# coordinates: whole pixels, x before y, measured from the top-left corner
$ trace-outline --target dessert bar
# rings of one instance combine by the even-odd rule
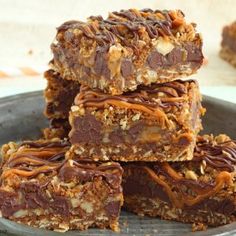
[[[47,82],[47,86],[44,92],[44,95],[46,103],[45,111],[44,112],[47,118],[53,119],[51,118],[57,119],[66,119],[68,118],[68,114],[72,105],[74,98],[79,91],[80,87],[80,85],[78,82],[69,80],[64,80],[60,75],[60,74],[52,70],[49,70],[44,73],[44,77],[46,78]]]
[[[64,78],[79,81],[82,85],[87,85],[91,88],[98,88],[109,94],[118,95],[130,90],[135,90],[139,84],[148,85],[152,83],[162,83],[171,81],[181,77],[188,76],[196,72],[203,62],[202,47],[202,40],[200,34],[196,32],[196,24],[186,22],[183,12],[179,10],[163,10],[165,11],[146,9],[140,10],[132,9],[110,13],[106,19],[100,16],[90,16],[86,22],[76,21],[72,21],[66,22],[58,28],[56,40],[51,47],[54,56],[51,65]]]
[[[236,67],[236,22],[233,22],[233,23],[223,28],[222,36],[222,40],[221,45],[220,55],[223,59],[227,61],[235,67]]]
[[[49,127],[43,129],[43,135],[44,139],[51,139],[55,138],[64,139],[64,138],[68,139],[68,135],[71,128],[69,123],[68,118],[62,119],[58,118],[60,119],[49,119]]]
[[[204,111],[201,105],[201,97],[197,82],[192,80],[186,81],[178,81],[161,84],[153,84],[150,86],[140,86],[135,92],[128,92],[122,95],[109,95],[97,90],[92,90],[85,86],[81,86],[80,93],[76,96],[69,120],[72,128],[69,134],[70,141],[73,145],[71,151],[85,158],[89,157],[94,160],[139,161],[180,161],[192,159],[197,134],[201,128],[201,116]]]
[[[0,209],[2,217],[21,223],[40,228],[45,228],[57,231],[66,231],[72,229],[76,229],[83,230],[89,227],[110,228],[114,230],[118,230],[118,221],[120,209],[123,202],[123,198],[121,185],[122,169],[118,163],[106,162],[108,163],[91,162],[91,160],[79,160],[78,156],[73,159],[66,158],[65,154],[69,147],[69,143],[57,139],[49,140],[29,141],[18,144],[11,142],[2,147],[2,156],[3,160],[0,178]]]
[[[215,137],[206,135],[198,138],[193,160],[184,162],[142,163],[129,163],[123,164],[124,172],[123,181],[125,208],[140,215],[158,216],[165,219],[191,223],[200,223],[211,226],[217,226],[230,223],[236,221],[236,192],[235,188],[236,174],[235,170],[236,164],[236,142],[224,135],[220,135]]]

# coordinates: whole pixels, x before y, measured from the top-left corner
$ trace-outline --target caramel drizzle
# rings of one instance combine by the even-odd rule
[[[197,162],[200,166],[200,161],[205,160],[206,164],[216,169],[224,169],[220,172],[219,172],[215,179],[215,184],[209,183],[209,184],[202,182],[196,181],[192,181],[185,178],[174,170],[167,162],[160,163],[156,166],[157,168],[158,174],[155,173],[155,171],[148,167],[143,167],[145,170],[152,178],[155,182],[163,187],[173,205],[179,208],[183,208],[184,205],[188,206],[192,206],[218,193],[221,189],[225,187],[233,184],[231,173],[235,171],[236,157],[236,143],[233,139],[222,143],[218,143],[214,145],[213,142],[208,142],[205,140],[202,142],[198,142],[194,154],[194,160],[184,163],[192,163]],[[170,185],[158,176],[163,175],[176,187],[184,185],[196,192],[198,195],[195,197],[186,196],[181,189],[179,189],[182,194],[173,192]]]
[[[214,168],[224,169],[229,171],[232,172],[235,170],[236,158],[236,142],[232,140],[231,140],[224,143],[219,143],[221,144],[214,145],[210,143],[203,143],[199,142],[196,147],[195,150],[194,155],[194,159],[192,160],[198,161],[205,160],[207,165],[211,166]]]
[[[54,151],[56,152],[42,151],[42,153],[39,149],[38,152],[33,152],[25,150],[26,151],[20,154],[10,156],[12,157],[7,161],[7,165],[10,167],[14,167],[22,164],[23,163],[31,166],[46,165],[54,164],[55,163],[60,162],[60,159],[64,159],[65,155],[65,151]]]
[[[69,148],[68,143],[64,142],[25,142],[21,144],[16,152],[11,154],[9,158],[5,160],[5,162],[3,165],[3,172],[1,178],[7,178],[12,175],[20,175],[26,177],[33,177],[41,173],[45,173],[55,171],[63,165],[65,161],[65,153]]]
[[[119,164],[114,162],[106,163],[98,162],[94,163],[94,161],[89,159],[82,159],[78,161],[77,160],[73,160],[73,164],[77,167],[86,170],[90,170],[103,171],[115,169],[119,169],[122,173],[123,171],[123,170]]]
[[[73,21],[64,23],[60,28],[59,26],[58,31],[65,30],[72,28],[76,28],[80,29],[87,38],[95,39],[99,44],[104,46],[107,44],[115,44],[117,38],[127,46],[134,46],[124,38],[124,32],[129,31],[132,35],[136,42],[139,38],[139,31],[145,30],[151,39],[158,37],[160,35],[164,37],[172,35],[176,30],[179,26],[185,23],[184,14],[180,11],[158,11],[160,10],[153,11],[145,9],[140,11],[133,9],[123,10],[119,12],[114,12],[110,13],[109,17],[105,20],[100,16],[90,16],[88,23],[77,22]]]
[[[150,168],[146,166],[142,167],[148,174],[157,184],[162,186],[167,194],[171,202],[174,206],[178,208],[182,208],[186,205],[187,206],[192,206],[214,195],[219,192],[222,188],[231,184],[232,184],[232,178],[230,173],[226,171],[223,171],[218,174],[215,179],[215,185],[210,189],[208,188],[207,190],[196,185],[191,186],[199,195],[195,197],[188,196],[181,194],[173,192],[171,186],[162,179]],[[164,163],[162,164],[161,164],[164,169],[168,173],[175,183],[176,188],[177,187],[176,183],[181,183],[179,182],[186,180],[178,174],[174,169],[172,169],[168,163]]]
[[[25,177],[32,177],[36,176],[41,173],[45,173],[55,171],[61,167],[62,165],[61,163],[60,165],[50,166],[42,166],[35,169],[31,171],[29,171],[18,169],[8,169],[3,172],[1,177],[2,179],[6,178],[10,178],[10,176],[15,175],[17,175]]]
[[[25,146],[20,146],[20,148],[7,159],[3,166],[3,172],[0,179],[8,178],[13,175],[17,175],[30,178],[34,177],[41,173],[55,172],[59,169],[63,167],[68,160],[69,159],[64,157],[66,152],[69,148],[69,146],[61,146],[59,143],[59,147],[57,146],[55,141],[55,143],[41,144],[34,144],[30,145],[39,148],[29,148],[29,143]],[[99,172],[108,170],[119,169],[122,173],[122,169],[118,163],[95,163],[90,160],[81,160],[73,160],[73,164],[74,166],[83,170],[89,170]]]
[[[121,32],[123,27],[130,31],[134,36],[134,38],[139,38],[138,32],[143,27],[148,34],[151,39],[158,37],[159,35],[164,36],[168,36],[172,35],[172,30],[178,27],[180,25],[175,24],[174,21],[178,17],[177,14],[173,14],[173,12],[169,11],[140,11],[133,9],[128,10],[123,10],[119,12],[112,12],[109,16],[107,20],[100,21],[103,29],[105,28],[106,30],[115,34],[119,38],[123,36]],[[182,21],[180,24],[184,24],[184,19],[182,14]],[[114,31],[114,27],[118,32]],[[123,37],[122,40],[124,41]]]
[[[184,95],[187,93],[186,88],[181,82],[173,82],[173,83],[162,85],[154,85],[151,87],[140,88],[137,92],[130,93],[126,93],[121,96],[118,95],[114,96],[105,94],[97,90],[91,90],[86,86],[81,86],[81,90],[79,94],[75,97],[75,105],[87,107],[103,108],[107,105],[115,106],[126,109],[131,109],[140,111],[146,113],[151,117],[156,118],[160,123],[162,127],[169,127],[170,125],[169,121],[165,112],[161,109],[166,109],[172,106],[180,107],[186,99]],[[158,100],[154,102],[152,99],[151,94],[154,94]],[[161,97],[156,96],[160,93],[164,93],[167,97]]]

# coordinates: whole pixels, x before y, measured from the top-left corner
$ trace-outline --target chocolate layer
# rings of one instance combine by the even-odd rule
[[[134,92],[128,92],[121,95],[110,95],[94,89],[90,89],[86,86],[81,86],[80,93],[76,96],[70,118],[70,124],[72,128],[69,134],[70,140],[75,151],[83,157],[89,156],[93,159],[98,159],[102,160],[106,159],[119,160],[120,157],[130,161],[138,160],[153,161],[162,161],[166,158],[176,158],[191,159],[196,136],[197,132],[201,129],[201,122],[200,117],[203,113],[203,109],[201,106],[201,98],[199,93],[198,86],[195,81],[181,81],[177,81],[161,84],[154,84],[150,86],[141,86]]]
[[[123,171],[121,167],[118,163],[106,162],[107,163],[93,162],[88,159],[80,160],[80,156],[76,156],[72,159],[66,155],[70,147],[69,142],[57,139],[49,140],[27,141],[20,144],[12,143],[2,146],[3,161],[2,168],[2,172],[0,176],[0,210],[3,217],[22,223],[37,227],[59,230],[78,229],[84,230],[90,226],[95,226],[103,228],[109,227],[117,231],[120,208],[123,202],[123,198],[121,184],[121,179]]]
[[[227,216],[236,215],[236,198],[234,188],[235,183],[236,147],[236,142],[223,135],[214,138],[211,136],[205,136],[199,137],[194,153],[194,157],[192,161],[176,162],[151,163],[143,162],[137,163],[123,164],[124,171],[123,184],[125,200],[135,196],[138,198],[157,199],[172,207],[178,208],[192,214],[199,214],[195,211],[203,211],[222,214]]]
[[[50,182],[41,183],[37,180],[30,182],[22,182],[16,190],[15,188],[15,192],[19,192],[22,196],[20,201],[19,194],[14,193],[1,190],[0,195],[1,200],[0,207],[3,217],[8,217],[12,216],[16,212],[20,210],[29,209],[35,209],[39,208],[46,209],[51,208],[57,214],[59,214],[65,217],[69,215],[72,210],[71,201],[66,196],[54,195],[49,197],[47,193],[48,186]],[[119,188],[120,176],[113,173],[106,173],[112,170],[123,172],[119,165],[114,163],[110,165],[102,165],[98,167],[94,164],[78,163],[73,163],[76,165],[72,167],[67,163],[64,163],[58,171],[58,176],[62,181],[67,183],[73,181],[74,181],[78,184],[83,184],[87,182],[93,182],[94,178],[102,177],[109,186],[113,191],[113,193],[121,193],[121,188]],[[119,212],[121,203],[115,201],[109,203],[106,207],[108,214],[116,216]],[[53,158],[53,162],[57,161],[56,158]],[[113,207],[110,205],[114,205],[114,209],[110,209]],[[13,165],[9,164],[12,169]]]
[[[170,138],[173,132],[159,129],[154,125],[149,125],[148,122],[140,121],[141,122],[136,122],[127,130],[123,130],[119,127],[113,131],[109,131],[103,130],[102,123],[97,120],[94,116],[89,114],[82,117],[78,117],[74,120],[73,127],[76,127],[76,131],[72,132],[70,139],[72,144],[83,144],[94,145],[92,144],[103,145],[101,144],[108,145],[108,143],[111,147],[115,147],[116,145],[123,144],[135,145],[138,144],[142,146],[142,153],[149,150],[150,147],[157,150],[161,147],[161,143],[165,144],[165,141],[161,142],[161,139],[166,140]],[[175,147],[181,147],[188,146],[192,142],[192,138],[186,134],[181,136],[175,140],[176,141],[171,144]],[[144,147],[146,142],[147,148]],[[106,139],[104,138],[106,135]]]
[[[182,47],[177,47],[171,51],[171,52],[164,56],[156,50],[152,51],[149,55],[147,59],[147,63],[150,68],[156,70],[160,68],[166,68],[175,66],[177,70],[179,64],[188,63],[192,63],[190,64],[192,68],[196,68],[200,65],[197,65],[202,62],[203,58],[203,54],[202,53],[201,48],[196,48],[196,46],[192,43],[187,43]]]
[[[142,167],[148,165],[143,164],[140,169],[138,165],[133,167],[126,165],[128,167],[124,166],[125,173],[127,171],[131,171],[132,175],[127,178],[125,178],[123,186],[124,190],[124,196],[136,196],[154,199],[158,198],[160,200],[171,205],[171,206],[175,206],[172,202],[162,185],[157,184],[156,182],[150,179],[146,172]],[[229,198],[216,200],[214,199],[206,199],[193,205],[189,206],[185,206],[182,208],[190,213],[194,214],[194,211],[202,211],[200,210],[215,212],[227,215],[236,214],[236,208],[235,199],[229,196]],[[197,183],[189,179],[188,179],[181,182],[177,183],[173,180],[173,185],[183,185],[190,189],[194,185],[199,187],[199,186],[203,189],[209,189],[215,185],[211,183],[205,183],[201,182]],[[175,189],[176,193],[181,195],[181,192],[178,192],[178,186]],[[156,165],[152,168],[156,171]]]
[[[74,81],[66,80],[65,80],[61,77],[59,73],[58,73],[53,70],[47,70],[44,75],[47,80],[47,86],[44,92],[44,93],[46,100],[45,115],[49,118],[58,118],[60,119],[65,118],[63,119],[68,118],[69,112],[74,100],[74,99],[80,88],[80,84]]]

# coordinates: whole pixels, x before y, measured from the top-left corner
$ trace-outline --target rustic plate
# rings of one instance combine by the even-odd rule
[[[42,90],[38,92],[28,93],[4,98],[0,99],[0,144],[2,144],[12,140],[18,140],[39,137],[42,128],[47,126],[47,121],[42,114],[44,103],[42,95]],[[120,222],[121,230],[120,234],[114,233],[109,230],[90,229],[84,232],[72,231],[64,233],[65,236],[74,236],[81,235],[85,236],[94,235],[116,235],[141,235],[152,236],[150,235],[167,236],[188,235],[201,236],[218,235],[223,236],[236,235],[236,223],[212,229],[202,232],[191,233],[191,224],[185,224],[146,217],[139,217],[130,213],[122,212]],[[207,108],[207,113],[203,119],[204,133],[212,133],[214,134],[225,133],[231,136],[232,138],[236,138],[236,105],[231,103],[226,102],[208,97],[204,97],[203,105]],[[35,236],[51,236],[62,235],[59,233],[53,232],[45,230],[37,229],[15,223],[5,219],[0,218],[0,235]]]

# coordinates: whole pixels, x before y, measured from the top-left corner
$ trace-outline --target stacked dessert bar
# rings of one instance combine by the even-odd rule
[[[208,135],[198,137],[192,161],[174,162],[153,162],[155,163],[145,162],[127,163],[123,165],[124,171],[123,182],[125,202],[125,207],[130,211],[140,215],[159,216],[164,219],[175,220],[183,222],[193,223],[193,230],[202,230],[208,226],[217,226],[227,224],[236,221],[236,199],[235,186],[236,174],[235,170],[236,164],[236,142],[232,140],[226,135],[220,135],[215,137]]]
[[[100,16],[88,18],[87,22],[69,21],[59,27],[55,41],[52,45],[53,59],[50,63],[50,69],[45,74],[48,84],[44,94],[46,102],[45,114],[52,125],[44,130],[45,140],[29,141],[21,144],[11,143],[3,146],[2,151],[3,160],[0,181],[0,207],[3,217],[34,226],[56,230],[83,229],[94,226],[102,228],[109,227],[117,231],[120,209],[124,201],[124,208],[139,215],[157,216],[167,219],[215,226],[235,221],[236,200],[235,185],[236,143],[227,136],[197,136],[202,127],[201,116],[204,114],[198,84],[194,79],[182,79],[196,72],[201,66],[203,61],[201,36],[196,31],[196,25],[185,21],[184,15],[180,10],[170,11],[154,11],[149,9],[139,10],[132,9],[110,13],[106,20]]]
[[[96,17],[90,17],[87,22],[71,21],[64,23],[58,30],[55,43],[51,46],[54,57],[51,63],[51,70],[45,74],[49,84],[45,94],[47,105],[45,113],[51,119],[60,118],[67,119],[67,113],[73,101],[69,118],[71,129],[69,136],[72,147],[71,151],[85,158],[89,157],[95,161],[99,160],[104,161],[110,160],[121,161],[175,161],[192,160],[196,137],[201,128],[201,115],[203,111],[201,104],[201,98],[197,82],[193,80],[181,81],[180,77],[191,75],[197,71],[203,61],[201,36],[195,31],[195,24],[187,24],[182,11],[164,11],[145,9],[140,11],[133,9],[111,13],[106,20],[100,16]],[[59,85],[54,90],[51,80],[53,74]],[[64,79],[68,84],[61,90],[61,84]],[[75,97],[76,88],[81,89]]]
[[[228,62],[233,66],[236,67],[236,22],[231,23],[231,24],[224,27],[222,33],[222,37],[220,54],[221,58]]]
[[[45,228],[54,230],[64,232],[70,229],[78,229],[83,230],[92,226],[96,226],[101,228],[110,227],[114,230],[118,230],[118,221],[120,209],[123,199],[121,184],[123,170],[118,163],[110,162],[102,163],[89,160],[82,160],[76,156],[72,159],[65,156],[70,147],[70,142],[55,139],[50,140],[45,140],[29,141],[18,144],[12,142],[2,146],[2,162],[0,180],[0,204],[1,216],[17,222],[40,228]]]
[[[55,137],[63,138],[68,136],[68,133],[70,129],[68,118],[70,109],[73,103],[75,95],[79,92],[80,84],[76,82],[70,80],[66,80],[61,77],[59,73],[51,69],[44,73],[44,77],[46,78],[47,82],[47,86],[44,92],[45,99],[47,104],[44,113],[50,121],[50,127],[44,129],[44,135],[46,139],[49,139]]]

